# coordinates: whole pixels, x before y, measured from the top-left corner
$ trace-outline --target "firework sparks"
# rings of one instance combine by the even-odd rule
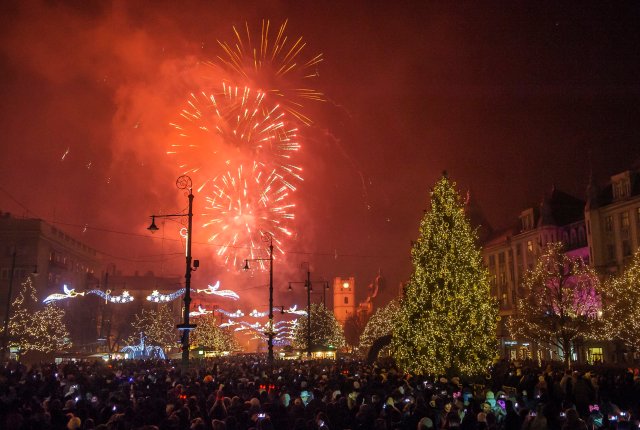
[[[310,125],[313,121],[303,112],[305,100],[324,101],[324,93],[309,87],[319,75],[318,66],[323,60],[323,54],[307,56],[305,51],[306,43],[302,37],[290,38],[286,34],[287,21],[285,20],[274,34],[270,32],[271,25],[269,20],[263,20],[259,37],[249,29],[249,25],[245,22],[244,29],[233,28],[235,39],[232,43],[217,41],[225,54],[217,57],[223,67],[244,81],[246,85],[261,88],[274,98],[281,102],[286,110],[306,125]]]
[[[227,169],[227,165],[239,156],[247,159],[251,159],[276,168],[281,176],[291,181],[301,180],[301,169],[293,163],[294,154],[301,148],[297,140],[297,130],[286,121],[285,114],[278,105],[268,106],[264,101],[264,93],[255,92],[248,88],[230,87],[223,83],[221,92],[217,94],[199,93],[192,93],[185,108],[181,111],[179,120],[170,124],[178,132],[167,153],[176,158],[182,172],[203,180],[198,181],[203,184],[215,174]]]
[[[275,171],[265,172],[262,165],[254,161],[249,169],[241,165],[234,171],[230,171],[213,180],[213,195],[206,198],[207,203],[205,216],[210,219],[202,226],[216,230],[209,237],[208,241],[219,246],[218,255],[223,258],[225,264],[235,267],[249,255],[250,258],[262,257],[267,247],[262,239],[264,233],[273,236],[274,250],[282,254],[282,239],[293,235],[288,225],[294,218],[293,210],[295,205],[287,201],[292,190],[291,185],[286,182]],[[261,269],[265,268],[264,261],[259,261]]]

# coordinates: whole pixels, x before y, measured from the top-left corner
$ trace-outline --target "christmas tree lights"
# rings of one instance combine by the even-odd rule
[[[218,353],[238,351],[240,348],[232,333],[228,330],[222,329],[217,323],[214,314],[207,314],[201,316],[198,320],[198,325],[195,330],[191,332],[191,344]]]
[[[339,348],[345,345],[345,339],[342,327],[337,321],[333,312],[328,309],[321,303],[311,305],[311,347],[326,347],[330,346]],[[307,316],[301,316],[293,327],[292,342],[293,347],[302,350],[307,350]]]
[[[635,254],[632,262],[622,274],[609,280],[604,289],[604,305],[602,314],[604,321],[606,338],[619,340],[632,351],[640,351],[640,315],[638,311],[640,307],[640,248]]]
[[[383,336],[392,334],[395,319],[399,310],[399,306],[398,301],[393,300],[387,304],[387,305],[376,310],[367,323],[359,339],[359,343],[358,348],[361,353],[366,354],[375,340]],[[380,352],[383,354],[389,354],[390,350],[387,346]]]
[[[563,243],[549,243],[533,269],[525,277],[524,284],[525,296],[518,300],[516,314],[508,321],[508,329],[513,337],[530,341],[545,349],[556,347],[561,353],[566,365],[570,366],[571,356],[571,348],[576,340],[595,337],[598,330],[601,326],[598,316],[601,311],[601,304],[599,280],[594,270],[578,257],[570,257],[565,253]]]
[[[34,311],[38,304],[35,290],[31,278],[27,277],[23,283],[20,291],[12,303],[12,313],[9,323],[9,329],[11,336],[10,342],[12,346],[18,348],[20,355],[33,350],[47,353],[66,350],[72,346],[69,340],[69,334],[64,323],[65,311],[50,303],[43,310]]]
[[[133,333],[126,342],[129,345],[134,345],[139,342],[141,333],[144,337],[147,345],[159,346],[165,350],[176,346],[178,342],[178,337],[176,333],[175,320],[167,305],[159,305],[157,310],[150,310],[142,309],[141,313],[135,315],[135,320],[132,325],[133,327]]]
[[[453,183],[444,175],[435,185],[431,193],[431,210],[425,214],[420,224],[418,241],[413,244],[411,256],[414,269],[400,304],[400,309],[393,321],[394,329],[391,350],[399,365],[407,371],[418,374],[478,374],[486,371],[496,353],[496,337],[497,309],[496,300],[490,296],[489,274],[483,266],[475,235],[465,214],[463,205]]]

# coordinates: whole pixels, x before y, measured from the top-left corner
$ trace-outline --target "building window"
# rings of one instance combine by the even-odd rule
[[[505,306],[508,304],[508,298],[507,293],[503,293],[502,296],[502,305]]]
[[[605,220],[605,231],[608,232],[612,232],[613,230],[613,217],[611,216],[606,216],[604,222]]]
[[[344,304],[348,304],[349,303],[348,299],[349,298],[345,296],[344,299]]]
[[[583,227],[579,227],[578,232],[578,241],[579,245],[584,245],[586,244],[586,240],[585,231]]]
[[[626,178],[621,180],[620,180],[613,183],[613,195],[614,199],[620,199],[628,197],[630,193],[630,182]]]
[[[505,263],[505,254],[504,252],[500,252],[498,257],[498,261],[500,265],[504,265]]]
[[[601,347],[592,347],[588,348],[588,360],[589,364],[596,364],[601,363],[604,361],[604,357],[603,350]]]
[[[490,255],[489,258],[489,266],[492,267],[495,265],[495,255]]]
[[[513,290],[512,288],[512,292],[511,299],[513,305],[514,303],[514,306],[517,302],[516,291],[515,287]]]
[[[522,251],[522,247],[520,243],[519,243],[517,244],[516,245],[516,256],[521,256]]]
[[[626,257],[630,256],[632,254],[630,242],[627,238],[627,240],[623,240],[622,243],[623,256]]]
[[[502,286],[506,285],[506,277],[505,272],[500,272],[500,280],[499,285]]]
[[[527,251],[531,253],[533,252],[533,241],[529,240],[527,242]]]
[[[630,225],[629,213],[626,211],[620,214],[620,218],[621,230],[626,231],[630,230],[629,229]]]
[[[615,252],[615,246],[612,244],[608,244],[607,247],[607,256],[609,261],[613,261],[616,259]]]

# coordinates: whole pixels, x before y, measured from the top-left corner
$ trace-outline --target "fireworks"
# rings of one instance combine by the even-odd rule
[[[247,23],[241,30],[234,27],[235,40],[231,43],[218,41],[222,51],[218,58],[224,76],[218,88],[200,88],[192,93],[172,126],[176,132],[167,154],[175,159],[181,172],[195,178],[196,191],[205,193],[207,203],[203,214],[209,242],[219,246],[218,254],[226,267],[238,266],[244,258],[265,258],[266,248],[262,239],[266,234],[273,238],[274,250],[283,255],[282,242],[292,235],[294,212],[293,194],[302,179],[302,168],[296,164],[296,154],[301,149],[297,125],[310,125],[312,121],[304,111],[303,101],[323,101],[325,96],[311,85],[318,76],[317,68],[322,59],[322,54],[310,56],[302,37],[294,39],[286,35],[286,20],[274,33],[268,20],[263,20],[259,35],[252,33]],[[265,261],[259,261],[260,269],[265,270]],[[215,79],[221,79],[217,72]]]
[[[263,20],[259,37],[249,29],[249,25],[245,22],[244,28],[233,27],[235,39],[232,43],[217,41],[225,54],[217,57],[223,67],[229,71],[234,78],[242,80],[247,85],[262,89],[283,105],[286,110],[307,126],[313,122],[303,111],[305,100],[324,101],[324,95],[319,91],[309,87],[319,75],[318,66],[323,60],[322,54],[308,56],[305,50],[306,44],[302,37],[290,39],[285,32],[287,24],[286,19],[275,33],[270,32],[270,20]]]
[[[264,101],[264,93],[245,88],[232,87],[222,84],[222,91],[217,94],[211,94],[204,92],[192,93],[178,120],[170,125],[178,132],[167,153],[176,158],[183,173],[199,178],[202,185],[228,166],[233,161],[239,158],[255,160],[277,169],[280,176],[290,181],[301,180],[301,169],[292,162],[294,153],[301,147],[297,141],[297,129],[287,122],[284,113],[278,105],[269,106]]]
[[[270,233],[273,237],[274,251],[282,252],[280,236],[291,236],[292,232],[287,225],[294,219],[293,209],[296,205],[288,202],[290,192],[295,188],[274,171],[268,172],[263,170],[264,166],[256,161],[248,169],[241,165],[234,171],[230,171],[213,180],[213,194],[207,198],[206,216],[211,218],[202,227],[215,229],[214,233],[209,236],[208,240],[219,245],[218,255],[223,257],[225,264],[236,267],[248,256],[255,259],[257,250],[265,246],[261,236]],[[265,261],[259,261],[262,268]]]

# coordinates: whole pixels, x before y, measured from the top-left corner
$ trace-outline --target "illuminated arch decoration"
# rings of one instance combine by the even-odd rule
[[[161,294],[158,290],[154,290],[151,295],[147,296],[146,300],[157,303],[164,303],[172,301],[180,297],[185,294],[187,288],[182,288],[170,294]]]
[[[134,359],[166,359],[165,353],[161,347],[157,346],[147,346],[145,343],[145,336],[140,332],[140,343],[136,345],[128,345],[122,348],[121,351],[123,353],[128,354],[127,358]]]
[[[111,294],[111,290],[106,290],[106,292],[96,289],[85,292],[87,295],[92,294],[97,295],[104,299],[106,304],[108,302],[120,304],[121,303],[128,303],[134,300],[133,296],[131,296],[129,292],[125,290],[121,295],[116,296]]]
[[[284,310],[284,313],[296,314],[297,315],[306,316],[307,314],[306,310],[299,310],[297,309],[297,305],[294,305],[292,306],[286,310]]]
[[[241,324],[240,323],[235,321],[229,320],[227,320],[229,321],[221,324],[220,323],[220,327],[224,328],[227,327],[231,327],[237,325]]]
[[[234,312],[229,312],[223,309],[219,309],[216,311],[222,314],[231,318],[239,318],[244,316],[245,314],[239,309]]]
[[[74,291],[76,289],[69,289],[65,283],[63,287],[64,294],[57,293],[47,296],[43,301],[43,303],[48,304],[53,302],[67,299],[85,295],[85,292],[79,293]]]
[[[268,315],[268,312],[260,312],[256,310],[258,309],[253,309],[249,314],[249,316],[256,318],[260,318],[265,317]]]
[[[231,290],[219,290],[220,285],[220,281],[218,281],[213,285],[208,285],[208,288],[204,289],[199,289],[195,291],[198,293],[203,293],[211,295],[217,295],[225,298],[229,298],[234,300],[238,300],[240,298],[238,294]]]
[[[193,311],[189,313],[189,316],[192,317],[198,317],[204,315],[213,313],[213,311],[206,310],[206,309],[199,305],[197,311]]]

